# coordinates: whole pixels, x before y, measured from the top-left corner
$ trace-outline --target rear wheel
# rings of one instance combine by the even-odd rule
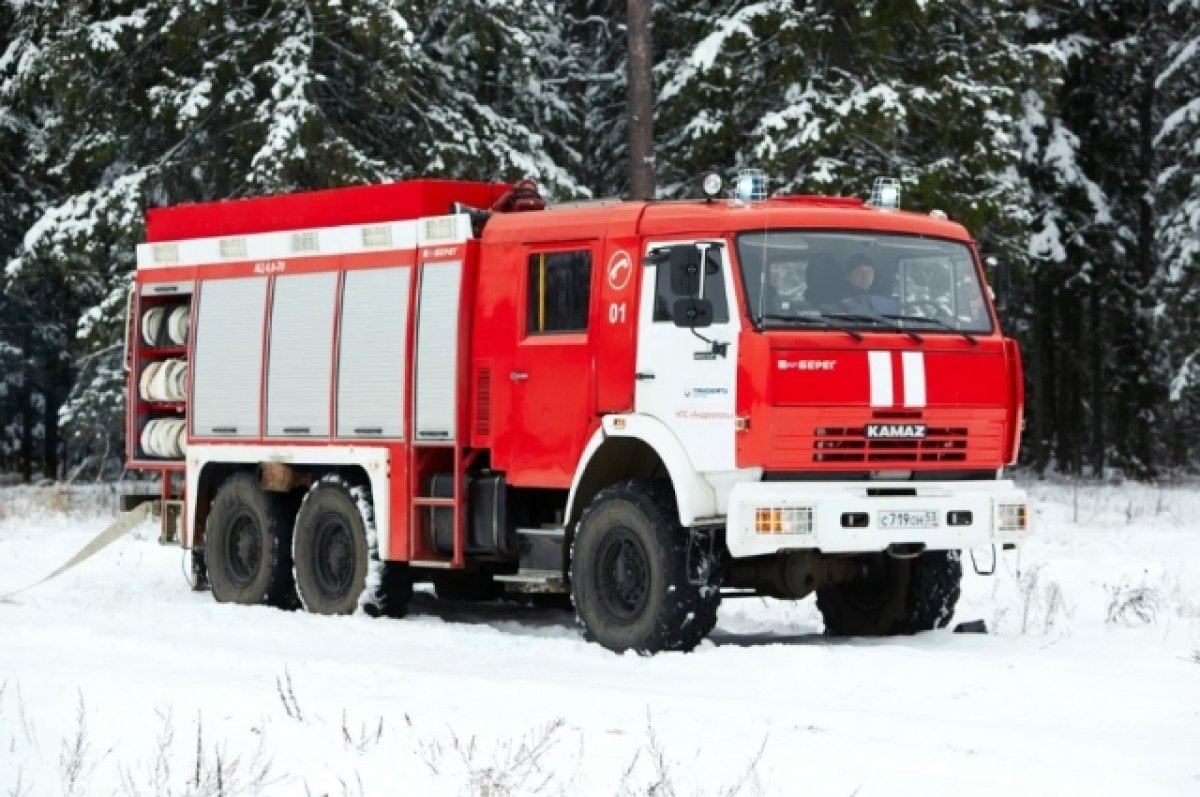
[[[213,594],[217,601],[250,605],[265,603],[290,610],[297,605],[291,570],[291,521],[294,504],[283,495],[262,491],[252,473],[235,473],[219,488],[211,506],[205,530],[205,563]]]
[[[411,584],[406,567],[399,564],[382,565],[377,559],[377,543],[370,502],[364,487],[353,487],[340,476],[329,475],[316,482],[309,490],[296,517],[292,551],[295,565],[295,582],[301,602],[309,612],[328,615],[349,614],[360,608],[371,614],[403,615],[411,593]]]
[[[586,637],[614,651],[634,650],[645,653],[692,649],[714,628],[720,597],[719,588],[708,583],[708,568],[702,568],[703,578],[689,572],[690,533],[681,526],[670,490],[657,482],[629,481],[610,486],[598,493],[580,521],[573,546],[571,568],[572,598]],[[696,558],[705,556],[704,552],[694,552]]]
[[[875,636],[909,634],[945,627],[949,623],[961,592],[962,566],[959,551],[932,551],[911,559],[897,559],[882,553],[863,557],[864,575],[854,581],[817,590],[817,605],[824,618],[827,633],[838,636]]]

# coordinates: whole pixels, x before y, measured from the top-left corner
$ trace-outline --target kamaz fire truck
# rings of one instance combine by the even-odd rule
[[[893,185],[874,200],[765,194],[752,190],[723,198],[718,180],[705,180],[707,197],[693,201],[605,201],[548,207],[533,186],[423,180],[149,210],[138,261],[129,322],[128,458],[132,468],[162,472],[164,532],[192,551],[194,570],[220,602],[275,605],[325,614],[402,614],[417,582],[460,600],[520,593],[569,595],[586,637],[616,651],[689,650],[713,629],[722,596],[815,597],[830,634],[908,634],[946,625],[959,595],[963,550],[1017,546],[1029,532],[1028,498],[1001,474],[1017,455],[1024,399],[1018,345],[1002,335],[976,247],[965,228],[943,216],[897,211]]]

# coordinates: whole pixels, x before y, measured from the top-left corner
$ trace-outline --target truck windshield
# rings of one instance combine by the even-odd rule
[[[924,333],[990,333],[992,324],[972,250],[962,243],[918,236],[859,232],[815,232],[796,230],[769,230],[741,233],[737,238],[737,250],[751,315],[762,329],[795,327],[875,330],[896,329]]]

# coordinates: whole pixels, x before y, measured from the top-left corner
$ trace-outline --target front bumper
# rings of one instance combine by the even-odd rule
[[[895,544],[916,544],[931,550],[965,549],[994,544],[1019,545],[1029,535],[1032,516],[1028,496],[1009,480],[960,482],[866,481],[844,482],[745,482],[734,485],[729,498],[726,540],[731,555],[736,558],[769,554],[784,550],[815,549],[829,553],[879,552]],[[906,512],[903,520],[924,519],[928,528],[883,527],[884,521],[895,521]],[[782,516],[795,522],[771,525],[771,513],[778,508]]]

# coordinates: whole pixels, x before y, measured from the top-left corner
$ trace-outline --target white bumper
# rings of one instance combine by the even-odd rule
[[[1027,495],[1009,480],[960,482],[866,481],[844,482],[743,482],[733,487],[729,498],[726,541],[733,557],[755,556],[796,549],[817,549],[827,553],[878,552],[893,544],[922,544],[929,550],[965,549],[992,544],[1020,544],[1029,534],[1032,515]],[[762,513],[778,508],[787,510],[783,516],[800,520],[785,531],[763,530],[761,526],[770,524]],[[929,528],[906,528],[884,527],[886,521],[903,522],[921,518]],[[1023,523],[1014,523],[1015,506],[1024,506]],[[970,524],[963,524],[966,512],[970,513]],[[810,526],[807,531],[795,531],[796,527]],[[950,525],[952,512],[958,525]]]

